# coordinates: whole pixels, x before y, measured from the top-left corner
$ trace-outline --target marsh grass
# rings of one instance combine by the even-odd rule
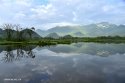
[[[10,41],[4,40],[4,39],[0,41],[0,45],[37,45],[41,46],[50,45],[65,44],[68,44],[80,42],[88,42],[103,43],[125,43],[125,37],[85,37],[81,38],[75,37],[71,37],[73,38],[69,38],[65,39],[67,38],[62,39],[64,38],[59,39],[61,38],[57,39],[51,39],[53,38],[49,39],[43,39],[45,38],[39,39],[35,39],[23,41],[18,42],[16,41]]]

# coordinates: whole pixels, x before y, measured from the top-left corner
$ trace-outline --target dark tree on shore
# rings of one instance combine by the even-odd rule
[[[16,31],[16,38],[18,41],[22,41],[24,38],[23,39],[23,34],[22,29],[20,25],[15,25]]]
[[[35,30],[35,28],[33,27],[31,27],[31,30]]]
[[[2,28],[4,29],[6,34],[6,38],[8,41],[12,40],[13,34],[13,30],[15,26],[16,25],[8,24],[3,24]]]
[[[32,39],[33,30],[34,32],[35,28],[33,27],[30,28],[32,29],[27,30],[27,32],[29,35],[30,39]]]

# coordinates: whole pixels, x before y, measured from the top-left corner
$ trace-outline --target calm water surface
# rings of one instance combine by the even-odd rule
[[[89,43],[72,43],[74,44],[66,45],[62,45],[41,47],[37,46],[14,46],[16,47],[10,46],[0,46],[0,83],[125,83],[125,44],[109,44]]]

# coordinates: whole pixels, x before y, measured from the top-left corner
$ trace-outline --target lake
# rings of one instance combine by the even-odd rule
[[[0,48],[0,83],[125,83],[125,44],[111,44],[105,43],[107,44],[95,43],[73,43],[69,45],[64,44],[66,45],[61,44],[54,46],[47,46],[43,47],[37,46],[31,45],[33,46],[9,46],[1,45]]]

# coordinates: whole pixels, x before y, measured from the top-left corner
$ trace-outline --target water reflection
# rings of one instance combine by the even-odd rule
[[[4,57],[7,57],[7,62],[9,62],[10,63],[5,63],[2,61],[0,61],[0,83],[125,83],[125,78],[124,80],[125,74],[125,44],[108,44],[88,43],[74,43],[70,45],[61,45],[47,47],[31,46],[20,46],[16,47],[6,46],[2,46],[0,49],[1,51],[0,56],[1,54],[0,59]],[[21,79],[20,81],[6,81],[4,80],[5,78],[12,79],[14,78]],[[6,62],[6,58],[4,61]]]
[[[75,44],[67,45],[58,45],[55,47],[46,48],[46,49],[47,49],[53,52],[58,53],[80,53],[94,55],[100,56],[104,57],[116,54],[124,54],[125,52],[125,44],[107,44],[93,43],[73,43]],[[38,48],[36,48],[40,50],[45,49],[45,48]]]
[[[3,50],[5,51],[3,51],[4,55],[4,56],[2,60],[5,62],[12,62],[16,60],[20,60],[20,58],[26,57],[35,58],[35,53],[31,50],[34,49],[35,46],[24,46],[18,45],[20,46],[5,46]]]
[[[16,46],[0,46],[0,51],[3,56],[4,54],[3,59],[3,61],[8,62],[13,62],[15,60],[19,60],[24,57],[27,58],[27,57],[34,58],[35,58],[35,52],[38,56],[38,54],[42,54],[47,51],[48,53],[50,52],[51,54],[49,55],[52,55],[52,53],[60,54],[64,55],[64,54],[68,56],[71,55],[71,56],[75,54],[81,54],[79,53],[93,55],[104,57],[106,57],[111,55],[120,54],[124,54],[125,52],[125,44],[107,44],[91,43],[74,43],[70,45],[61,45],[45,47],[33,46],[34,45],[30,46],[20,46],[22,45]],[[46,55],[45,53],[44,55]]]

